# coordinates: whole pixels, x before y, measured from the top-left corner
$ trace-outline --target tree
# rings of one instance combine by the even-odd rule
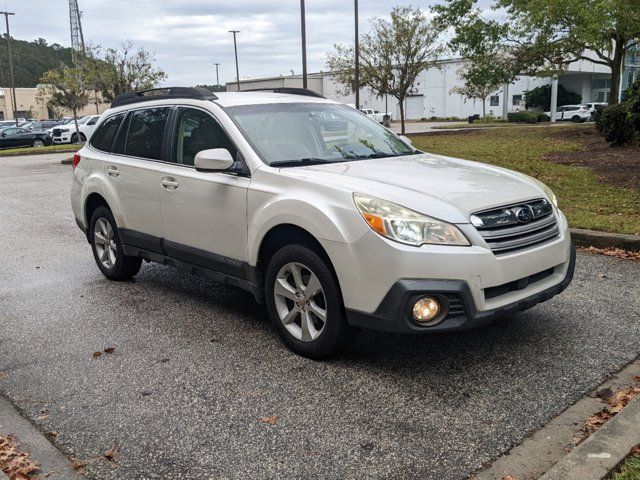
[[[466,62],[464,66],[458,73],[465,83],[463,87],[454,87],[451,92],[459,94],[466,98],[475,100],[477,99],[482,101],[482,116],[486,118],[486,99],[503,85],[504,81],[505,73],[500,67],[500,62],[492,57],[478,57],[472,62]]]
[[[439,32],[421,9],[397,5],[390,13],[390,20],[382,18],[375,18],[370,21],[371,31],[362,36],[360,43],[360,85],[355,85],[354,46],[334,45],[334,50],[326,55],[326,63],[339,83],[344,84],[348,92],[367,85],[376,94],[380,96],[387,94],[396,98],[399,103],[401,123],[401,133],[405,133],[404,103],[406,98],[417,85],[417,77],[423,70],[435,65],[442,48],[438,43]]]
[[[543,85],[524,92],[525,98],[525,108],[539,108],[544,110],[542,111],[549,111],[551,107],[551,85]],[[581,95],[573,92],[568,91],[561,85],[558,86],[557,101],[558,106],[577,104],[581,103],[582,99]]]
[[[154,66],[154,56],[142,48],[135,50],[131,42],[126,42],[118,49],[109,48],[105,50],[99,46],[91,47],[83,61],[86,65],[88,76],[92,85],[106,101],[112,101],[117,95],[128,92],[147,89],[155,87],[167,78],[167,74],[162,70]]]
[[[477,7],[478,0],[446,0],[446,4],[434,7],[438,20],[444,25],[453,28],[455,34],[453,43],[474,54],[483,53],[487,44],[498,43],[514,57],[514,65],[523,73],[537,74],[562,72],[569,63],[580,59],[607,66],[612,70],[610,100],[611,104],[619,102],[619,90],[624,58],[629,48],[634,46],[640,36],[640,2],[633,0],[493,0],[489,16]],[[505,12],[501,19],[496,19],[495,10]]]
[[[79,67],[73,67],[66,65],[60,65],[58,68],[47,71],[40,80],[41,84],[39,94],[42,99],[49,97],[48,105],[67,109],[72,112],[75,125],[77,135],[79,131],[77,120],[77,112],[89,103],[89,86],[87,80],[87,71]]]

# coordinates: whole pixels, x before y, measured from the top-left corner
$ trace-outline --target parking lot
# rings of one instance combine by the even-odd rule
[[[612,258],[579,253],[575,280],[565,293],[533,309],[480,330],[437,336],[402,336],[365,330],[347,353],[332,361],[316,362],[295,356],[282,346],[262,309],[249,294],[200,279],[165,266],[145,264],[133,283],[112,283],[103,277],[95,265],[89,245],[76,226],[69,207],[70,166],[59,164],[63,154],[0,159],[0,392],[45,432],[58,432],[53,441],[65,454],[86,463],[90,479],[237,478],[414,478],[461,479],[501,454],[640,354],[640,264]],[[121,450],[114,463],[103,459],[103,451],[117,444]],[[94,358],[93,353],[109,347],[116,349]]]

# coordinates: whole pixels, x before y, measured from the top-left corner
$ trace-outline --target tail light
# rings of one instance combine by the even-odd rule
[[[73,157],[72,167],[75,169],[79,163],[81,159],[81,154],[80,156],[79,152],[76,152]]]

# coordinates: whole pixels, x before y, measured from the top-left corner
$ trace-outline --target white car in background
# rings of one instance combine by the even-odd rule
[[[78,119],[78,132],[76,132],[75,122],[72,120],[68,123],[64,125],[59,125],[54,127],[49,130],[55,144],[76,143],[84,143],[90,136],[96,124],[100,117],[100,115],[88,115]]]
[[[589,110],[591,114],[591,120],[594,120],[595,116],[597,110],[600,110],[605,107],[609,104],[605,102],[590,102],[592,103],[587,103],[586,105]]]
[[[557,108],[556,115],[556,121],[571,121],[575,123],[581,123],[591,119],[592,114],[587,105],[585,104],[578,105],[565,105]],[[545,115],[551,117],[551,112],[545,112]]]
[[[370,118],[378,122],[379,123],[383,123],[384,119],[385,116],[388,115],[390,119],[393,119],[392,114],[388,112],[384,113],[378,112],[372,109],[366,108],[361,108],[360,111],[362,112]]]

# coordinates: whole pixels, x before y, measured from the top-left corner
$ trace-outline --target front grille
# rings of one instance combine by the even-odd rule
[[[548,269],[526,277],[501,285],[484,289],[485,300],[488,300],[505,294],[514,291],[522,290],[532,284],[540,281],[552,275],[555,269],[553,267]]]
[[[62,130],[60,129],[54,129],[52,130],[53,136],[57,137],[61,136],[62,132]]]
[[[475,213],[471,217],[472,222],[494,254],[499,255],[511,253],[533,247],[550,241],[558,237],[559,230],[553,209],[548,201],[544,199],[540,199]]]

